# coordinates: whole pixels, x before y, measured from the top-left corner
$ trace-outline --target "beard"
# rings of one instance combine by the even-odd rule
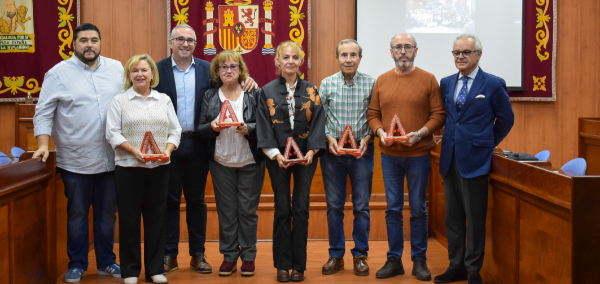
[[[397,57],[394,57],[395,64],[399,67],[402,68],[407,68],[411,66],[414,62],[415,57],[410,57],[406,55],[401,55]],[[401,58],[406,58],[409,60],[405,62],[400,61]]]
[[[99,56],[100,51],[96,52],[91,48],[87,48],[89,49],[86,49],[82,52],[77,52],[79,51],[75,50],[75,55],[78,59],[84,63],[91,63],[97,60]],[[90,51],[94,53],[94,55],[92,58],[86,57],[85,56],[85,52],[88,52],[86,51]]]

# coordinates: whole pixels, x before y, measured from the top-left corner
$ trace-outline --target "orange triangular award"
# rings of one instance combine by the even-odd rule
[[[386,141],[408,141],[407,133],[404,129],[398,116],[395,114],[392,119],[390,125],[389,132],[388,130],[387,135],[385,138]],[[394,136],[394,135],[397,131],[400,135],[401,136]],[[397,130],[396,128],[397,125]]]
[[[148,161],[160,160],[164,162],[169,161],[170,157],[162,153],[153,136],[151,132],[152,131],[147,131],[145,134],[140,150],[143,155],[144,153],[144,159]],[[147,154],[148,150],[152,150],[153,154]]]
[[[347,125],[344,129],[344,130],[340,139],[338,142],[338,149],[337,153],[341,155],[346,154],[356,156],[360,156],[360,151],[358,148],[352,129],[350,125]],[[347,140],[349,140],[348,143],[349,143],[351,148],[344,148],[344,143],[345,145]]]
[[[219,117],[218,121],[217,126],[221,127],[228,126],[233,126],[237,127],[242,125],[242,123],[238,121],[237,117],[234,112],[229,100],[225,100],[223,103]],[[232,121],[228,122],[224,122],[227,118],[231,118]]]
[[[301,151],[293,138],[294,137],[288,137],[284,154],[284,163],[287,164],[292,164],[301,163],[307,161],[308,159],[304,157],[303,153]],[[294,154],[298,157],[295,159],[290,159],[292,147]]]

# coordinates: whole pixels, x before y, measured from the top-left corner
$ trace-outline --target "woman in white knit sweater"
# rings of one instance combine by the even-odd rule
[[[125,92],[114,97],[107,116],[106,138],[115,150],[115,184],[117,203],[119,214],[119,248],[123,283],[136,283],[142,267],[140,243],[140,216],[143,216],[144,226],[144,257],[146,280],[155,283],[168,283],[163,273],[163,257],[166,235],[166,209],[169,175],[167,167],[171,153],[180,143],[181,129],[172,102],[168,96],[151,89],[157,85],[159,80],[156,64],[148,54],[134,55],[126,64],[123,78]],[[165,156],[159,160],[148,161],[140,150],[147,130],[151,132],[156,143]]]

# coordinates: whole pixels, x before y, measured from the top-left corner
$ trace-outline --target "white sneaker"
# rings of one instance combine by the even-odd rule
[[[138,278],[136,277],[128,277],[124,279],[124,283],[127,284],[136,284],[138,282]]]
[[[167,283],[167,279],[164,275],[160,274],[152,276],[151,277],[153,283]]]

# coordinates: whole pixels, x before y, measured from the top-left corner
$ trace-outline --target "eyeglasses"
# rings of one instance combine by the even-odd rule
[[[409,44],[405,45],[397,45],[392,47],[392,49],[396,52],[401,52],[403,48],[407,53],[413,51],[413,49],[416,47]]]
[[[452,53],[455,58],[458,58],[461,54],[465,57],[469,57],[471,54],[477,52],[475,51],[468,50],[462,51],[453,50]]]
[[[229,66],[225,65],[223,65],[219,67],[221,72],[227,72],[228,69],[231,69],[232,72],[234,72],[238,70],[238,65],[235,65],[233,64]]]
[[[183,45],[186,41],[190,47],[191,46],[195,45],[196,41],[197,40],[191,39],[192,38],[187,39],[180,37],[179,38],[175,38],[171,40],[175,40],[176,43],[180,45]]]

